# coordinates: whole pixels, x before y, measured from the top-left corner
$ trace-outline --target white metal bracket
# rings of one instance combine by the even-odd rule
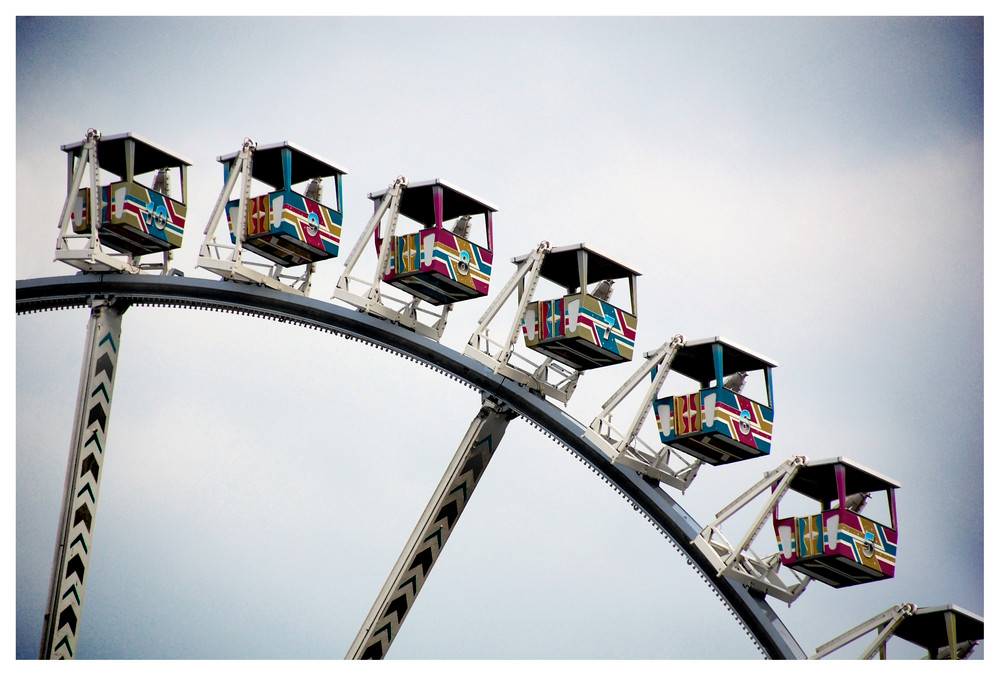
[[[246,233],[246,222],[252,182],[252,163],[256,144],[252,139],[246,138],[242,148],[230,165],[226,182],[213,210],[204,232],[204,237],[196,266],[218,274],[224,279],[264,286],[277,290],[308,296],[315,267],[314,262],[304,265],[301,274],[286,273],[284,266],[265,260],[244,260],[245,251],[243,244]],[[232,224],[234,238],[224,234],[220,242],[216,233],[234,189],[241,178],[238,211]]]
[[[893,607],[875,616],[822,645],[807,659],[816,660],[825,657],[873,631],[877,632],[876,636],[860,655],[858,659],[867,660],[878,654],[881,660],[886,658],[886,644],[906,617],[913,615],[917,607],[909,602]]]
[[[64,262],[85,272],[115,272],[140,273],[140,267],[129,253],[109,253],[101,245],[98,232],[101,215],[101,189],[97,145],[102,135],[97,129],[89,129],[79,159],[72,153],[68,155],[68,188],[60,219],[54,260]],[[78,192],[87,173],[89,173],[90,193],[89,203],[85,207],[90,217],[91,225],[89,233],[74,233],[72,227],[73,208],[76,203]],[[166,275],[170,255],[165,253],[162,268]]]
[[[871,618],[820,646],[808,659],[815,660],[824,658],[870,633],[875,631],[875,636],[856,659],[867,660],[877,657],[882,660],[887,659],[887,644],[892,637],[897,635],[927,649],[928,653],[924,658],[939,660],[946,659],[957,660],[967,658],[972,652],[980,639],[972,638],[961,640],[956,614],[956,608],[948,607],[942,609],[941,618],[945,625],[946,643],[940,646],[928,645],[904,636],[898,633],[908,618],[926,612],[934,612],[938,609],[922,609],[911,603],[904,603],[893,607]]]
[[[567,403],[575,389],[581,373],[548,357],[539,363],[515,351],[525,312],[539,281],[542,263],[546,255],[551,248],[549,242],[543,241],[520,264],[518,268],[479,320],[478,326],[465,347],[464,354],[493,369],[494,373],[507,377],[561,403]],[[516,291],[517,304],[511,325],[503,341],[497,341],[489,336],[490,325]],[[513,359],[525,366],[521,367],[511,363]]]
[[[707,525],[692,542],[713,563],[718,575],[727,577],[758,591],[762,591],[790,604],[804,591],[811,578],[800,575],[793,570],[789,571],[794,579],[791,583],[781,579],[779,572],[781,565],[779,552],[762,558],[751,550],[750,546],[769,518],[773,509],[789,489],[791,481],[806,461],[805,456],[795,456],[778,467],[764,474],[763,478],[715,515],[716,519]],[[722,524],[748,505],[756,498],[770,489],[770,495],[745,534],[734,547],[721,532]]]
[[[384,318],[435,340],[440,340],[453,304],[445,304],[438,313],[420,305],[420,299],[411,297],[407,299],[395,297],[384,292],[382,287],[384,275],[388,273],[391,249],[399,214],[401,194],[407,183],[406,177],[399,176],[389,188],[345,262],[345,269],[338,281],[333,297],[354,306],[367,313]],[[369,281],[353,274],[367,244],[376,237],[380,242],[379,253],[373,278]],[[423,314],[431,317],[430,323],[421,322]],[[388,216],[385,226],[380,222]]]
[[[591,423],[585,435],[607,452],[614,462],[634,469],[645,475],[684,491],[695,478],[702,462],[665,445],[657,449],[639,438],[639,432],[668,373],[676,353],[684,344],[684,337],[678,334],[655,351],[646,355],[647,359],[643,366],[616,391],[603,405],[600,412]],[[612,424],[612,413],[623,401],[648,376],[651,380],[645,394],[627,428],[621,431]]]

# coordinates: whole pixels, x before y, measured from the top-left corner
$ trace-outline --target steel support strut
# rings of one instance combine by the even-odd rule
[[[99,491],[99,475],[104,462],[104,453],[120,340],[122,317],[127,305],[101,300],[93,303],[86,336],[86,342],[56,545],[39,655],[39,659],[73,659],[75,654]]]
[[[647,476],[667,484],[684,492],[696,476],[703,461],[693,458],[689,459],[682,453],[663,444],[658,451],[642,441],[638,436],[641,428],[658,395],[661,386],[670,371],[673,360],[685,343],[684,337],[679,334],[653,352],[648,354],[646,363],[604,403],[600,412],[593,420],[586,434],[596,444],[604,449],[613,462],[629,467]],[[611,422],[612,413],[624,400],[648,376],[652,379],[628,428],[624,430],[617,430]],[[672,459],[675,463],[676,467],[669,466]]]
[[[64,262],[85,272],[127,272],[133,274],[140,272],[140,268],[131,254],[110,254],[102,247],[99,237],[102,209],[99,162],[97,148],[102,135],[97,129],[89,129],[79,157],[72,153],[68,155],[68,175],[67,196],[60,216],[59,229],[54,260]],[[89,201],[82,206],[90,222],[89,232],[83,235],[73,232],[73,208],[79,190],[84,183],[85,176],[89,176]],[[84,245],[74,248],[70,242],[86,240]],[[164,272],[167,266],[165,257]]]
[[[383,658],[438,557],[502,438],[508,424],[517,415],[493,399],[484,399],[483,405],[467,432],[358,634],[348,652],[346,659],[379,659]]]
[[[816,653],[807,659],[813,660],[820,659],[845,646],[873,631],[877,632],[875,638],[865,649],[857,659],[862,660],[869,660],[877,653],[881,659],[886,659],[886,644],[903,621],[916,612],[916,605],[909,603],[895,606],[868,620],[817,648]]]

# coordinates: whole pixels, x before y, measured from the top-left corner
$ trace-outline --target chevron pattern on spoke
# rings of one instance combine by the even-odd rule
[[[92,536],[99,492],[99,478],[103,463],[120,337],[122,312],[107,305],[98,305],[92,311],[88,338],[89,352],[85,378],[81,385],[77,419],[79,427],[74,432],[71,460],[76,465],[72,474],[74,483],[69,492],[72,500],[60,531],[62,556],[56,588],[50,591],[50,603],[45,625],[47,635],[43,637],[42,657],[50,659],[74,659],[91,548]]]
[[[458,449],[461,456],[453,466],[457,468],[445,490],[432,498],[433,507],[427,513],[432,515],[409,552],[390,593],[370,628],[371,632],[358,656],[362,659],[379,659],[383,658],[431,570],[490,461],[512,415],[508,411],[484,407],[485,412],[473,423],[471,444],[469,434],[463,442],[468,447]]]

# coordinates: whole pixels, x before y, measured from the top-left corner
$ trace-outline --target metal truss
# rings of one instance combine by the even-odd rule
[[[97,145],[102,135],[97,129],[89,129],[78,161],[74,154],[68,154],[68,183],[67,196],[61,213],[54,260],[64,262],[85,272],[123,272],[135,274],[144,269],[161,269],[164,275],[168,271],[170,252],[165,250],[162,264],[150,264],[140,265],[138,258],[129,253],[111,253],[102,246],[99,236],[99,222],[102,211],[99,161],[97,154]],[[81,234],[72,231],[72,215],[78,192],[83,185],[85,174],[89,179],[90,186],[89,203],[84,206],[92,221],[89,233]]]
[[[204,232],[204,239],[200,249],[197,266],[217,274],[226,280],[259,285],[277,290],[308,296],[311,286],[311,277],[315,270],[315,263],[305,264],[300,274],[287,273],[284,266],[273,262],[254,259],[253,254],[244,248],[248,204],[251,196],[253,154],[257,145],[252,139],[246,138],[239,152],[228,167],[227,179],[216,203]],[[221,242],[216,232],[226,210],[226,206],[238,182],[240,184],[237,216],[231,221],[232,237],[223,236]],[[245,258],[246,254],[251,254],[251,258]]]
[[[646,355],[647,359],[644,365],[615,392],[603,405],[599,414],[595,417],[586,433],[596,444],[603,447],[614,462],[631,468],[643,474],[680,490],[684,492],[696,476],[703,461],[688,456],[668,446],[659,444],[659,450],[639,438],[640,430],[669,372],[674,357],[685,341],[683,336],[677,335],[657,350]],[[635,413],[625,430],[617,429],[611,422],[613,412],[647,377],[651,377],[651,381]]]
[[[887,659],[887,645],[891,638],[897,637],[923,647],[928,652],[924,659],[941,660],[958,660],[967,658],[983,636],[984,623],[982,618],[953,605],[928,608],[919,607],[911,603],[904,603],[895,606],[871,618],[822,645],[807,659],[814,660],[822,659],[875,631],[875,635],[858,656],[858,660]]]
[[[716,519],[704,527],[692,543],[698,548],[713,565],[718,576],[723,576],[743,584],[752,589],[764,592],[790,604],[802,594],[811,578],[800,575],[793,570],[788,570],[794,579],[790,583],[778,576],[781,563],[779,552],[763,557],[757,555],[750,547],[753,541],[770,518],[772,511],[789,489],[793,478],[806,461],[805,456],[795,456],[776,468],[764,474],[763,478],[715,515]],[[769,489],[771,493],[746,532],[735,545],[731,544],[722,533],[721,525]]]
[[[561,403],[567,403],[574,391],[581,373],[550,358],[537,362],[515,350],[525,312],[538,284],[543,260],[551,248],[549,242],[544,241],[520,263],[518,268],[479,320],[478,325],[465,348],[464,354],[493,369],[494,373],[507,377]],[[503,340],[494,340],[489,334],[490,324],[517,291],[517,303],[512,322]]]
[[[864,660],[872,659],[877,653],[880,659],[886,659],[886,644],[903,621],[916,611],[916,605],[909,603],[905,603],[889,609],[869,619],[819,647],[816,652],[807,659],[813,660],[820,659],[874,631],[876,635],[869,645],[863,650],[857,659]]]
[[[393,241],[399,214],[401,194],[407,183],[406,177],[400,176],[391,185],[345,262],[345,269],[338,281],[333,297],[350,304],[369,314],[380,317],[409,328],[434,340],[440,340],[453,304],[445,304],[439,313],[420,305],[420,299],[414,297],[402,299],[383,292],[383,278],[389,271],[391,248],[389,243]],[[379,253],[374,274],[370,281],[352,274],[368,242],[374,239],[379,242]],[[423,315],[430,317],[427,324],[421,320]],[[381,220],[387,217],[387,222],[384,227]]]

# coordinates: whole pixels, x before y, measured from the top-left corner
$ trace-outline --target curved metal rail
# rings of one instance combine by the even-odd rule
[[[702,528],[666,492],[634,470],[615,464],[584,436],[586,426],[540,396],[451,349],[414,332],[356,310],[266,288],[230,282],[172,276],[159,276],[82,273],[70,276],[18,280],[16,284],[16,312],[20,313],[88,306],[93,298],[113,298],[133,305],[170,306],[240,312],[316,328],[361,341],[425,365],[478,391],[503,401],[526,420],[582,461],[649,520],[675,547],[727,607],[765,656],[774,659],[805,659],[804,652],[764,597],[726,578],[716,576],[714,568],[691,542]]]

